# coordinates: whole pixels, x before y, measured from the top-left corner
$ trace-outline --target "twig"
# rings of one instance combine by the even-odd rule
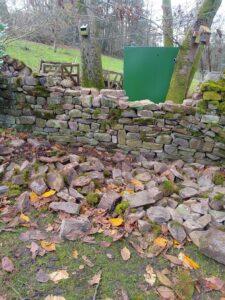
[[[98,291],[98,289],[100,285],[101,279],[96,286],[95,288],[95,292],[93,296],[92,300],[96,300],[97,295]]]

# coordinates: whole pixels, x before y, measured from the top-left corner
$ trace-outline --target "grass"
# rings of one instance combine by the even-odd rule
[[[11,274],[1,271],[0,274],[0,295],[7,295],[7,299],[43,299],[48,295],[61,295],[67,300],[92,299],[95,291],[95,287],[90,287],[88,282],[97,272],[102,271],[102,279],[98,290],[97,299],[119,299],[121,289],[127,291],[131,300],[155,300],[159,298],[154,290],[148,288],[144,279],[145,268],[149,264],[156,270],[170,269],[170,263],[161,255],[152,259],[144,259],[138,256],[126,239],[114,243],[108,248],[100,247],[99,241],[111,241],[107,238],[100,234],[95,235],[96,244],[89,244],[78,241],[67,241],[56,245],[56,251],[48,253],[42,257],[38,256],[34,261],[28,248],[30,242],[25,243],[19,240],[19,234],[27,229],[19,228],[12,232],[6,232],[0,233],[0,259],[4,256],[8,256],[14,262],[15,270]],[[184,250],[185,254],[189,256],[197,262],[200,266],[199,271],[192,271],[190,279],[193,278],[217,276],[225,281],[225,270],[224,266],[201,254],[193,244],[188,243]],[[36,274],[41,268],[46,274],[62,269],[66,269],[70,275],[69,279],[60,281],[56,284],[50,281],[46,283],[39,283],[36,279]],[[31,219],[38,220],[39,229],[54,221],[55,214],[48,212],[45,217],[40,218],[38,210],[30,214]],[[174,268],[170,276],[176,276],[180,271],[178,289],[183,293],[187,286],[186,279],[187,275],[184,270]],[[120,250],[125,246],[131,250],[131,257],[129,261],[125,262],[121,259]],[[220,293],[216,292],[212,292],[207,295],[213,298],[200,298],[203,299],[220,299]],[[91,267],[86,266],[82,258],[84,255],[95,264]],[[171,247],[170,254],[177,255],[180,250]],[[73,250],[77,250],[78,254],[78,259],[73,258],[72,254]],[[112,255],[112,259],[107,257],[108,252]],[[85,265],[84,269],[79,269],[80,265]],[[159,286],[161,282],[156,281],[156,285]],[[186,296],[185,300],[192,299]]]
[[[39,43],[32,42],[24,40],[16,40],[8,45],[6,48],[6,52],[11,56],[20,60],[30,67],[35,71],[39,71],[40,60],[76,63],[80,63],[80,51],[77,49],[69,47],[59,48],[56,53],[53,51],[53,47]],[[123,60],[103,55],[102,57],[103,69],[119,72],[123,72]]]

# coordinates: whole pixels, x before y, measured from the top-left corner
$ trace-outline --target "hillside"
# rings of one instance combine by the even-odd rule
[[[65,62],[73,62],[80,63],[80,52],[78,49],[66,47],[64,48],[59,48],[55,54],[52,47],[44,44],[38,43],[22,40],[18,40],[9,44],[6,49],[7,53],[14,58],[21,60],[30,67],[34,70],[38,70],[39,68],[40,60],[54,61]],[[119,72],[123,72],[123,60],[118,59],[108,56],[102,55],[103,68],[105,69],[114,71]]]

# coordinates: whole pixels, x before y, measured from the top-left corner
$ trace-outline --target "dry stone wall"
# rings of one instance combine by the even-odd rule
[[[100,93],[94,89],[71,88],[47,83],[45,78],[35,76],[22,68],[22,70],[9,72],[9,62],[6,71],[2,72],[0,79],[0,126],[11,128],[21,131],[28,131],[37,136],[43,136],[50,140],[62,143],[68,143],[74,145],[82,145],[87,144],[95,147],[102,146],[110,149],[117,148],[135,154],[143,154],[150,158],[156,158],[160,160],[169,159],[182,159],[189,162],[199,162],[204,163],[223,162],[225,158],[225,115],[217,106],[206,99],[199,102],[199,107],[195,107],[196,101],[192,100],[186,100],[183,105],[177,105],[170,103],[156,104],[148,100],[129,102],[123,91],[102,90]],[[218,101],[225,101],[222,96]]]

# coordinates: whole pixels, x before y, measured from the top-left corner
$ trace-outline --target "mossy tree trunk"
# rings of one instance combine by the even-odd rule
[[[190,28],[180,48],[178,55],[177,60],[172,77],[168,93],[166,99],[177,103],[181,103],[185,98],[187,94],[196,71],[199,65],[203,52],[204,48],[204,44],[198,44],[194,43],[192,36],[194,30],[198,30],[201,25],[208,26],[210,29],[215,16],[223,0],[204,0],[200,7],[197,15],[197,19],[193,27]]]
[[[81,15],[80,25],[84,25],[89,24],[89,32],[88,36],[80,36],[81,42],[81,53],[82,75],[82,85],[85,87],[94,87],[100,89],[104,87],[103,73],[102,66],[101,55],[101,51],[97,37],[98,35],[98,31],[96,18],[93,14],[92,9],[94,6],[93,0],[79,0],[79,11]]]
[[[173,47],[173,17],[171,4],[171,0],[162,0],[163,19],[163,31],[164,47]]]
[[[10,19],[10,16],[6,2],[6,0],[0,0],[0,22],[8,23],[10,22],[9,17]]]

